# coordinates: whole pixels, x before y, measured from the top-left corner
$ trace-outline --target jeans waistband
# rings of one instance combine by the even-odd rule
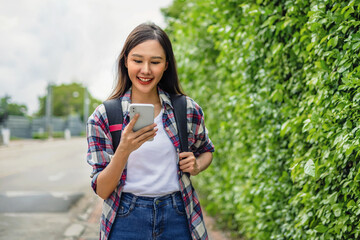
[[[175,203],[178,200],[182,200],[180,191],[178,191],[176,192],[162,196],[156,197],[154,197],[138,196],[128,192],[123,192],[121,196],[121,199],[127,201],[139,204],[147,205],[151,205],[160,203],[171,202]]]

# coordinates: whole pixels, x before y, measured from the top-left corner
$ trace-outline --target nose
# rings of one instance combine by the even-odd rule
[[[151,73],[150,64],[145,62],[142,67],[141,70],[142,73],[145,74],[150,74]]]

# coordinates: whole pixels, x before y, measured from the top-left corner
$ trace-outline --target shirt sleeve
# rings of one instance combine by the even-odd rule
[[[100,172],[109,164],[112,157],[114,153],[112,149],[112,139],[110,134],[108,121],[104,105],[102,104],[96,108],[94,112],[89,118],[87,122],[87,127],[86,127],[88,147],[87,154],[87,160],[88,164],[92,166],[93,170],[90,176],[92,178],[91,185],[94,191],[96,192],[96,184],[97,178]]]
[[[192,151],[196,157],[205,152],[214,152],[215,150],[214,146],[208,135],[208,132],[205,126],[204,114],[200,106],[191,98],[187,97],[187,110],[188,132],[188,142],[190,151]]]

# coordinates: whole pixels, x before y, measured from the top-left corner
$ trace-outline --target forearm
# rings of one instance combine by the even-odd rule
[[[199,170],[198,174],[199,173],[205,170],[210,165],[212,161],[212,157],[213,157],[211,152],[207,152],[200,154],[197,158],[197,162]]]
[[[101,171],[97,179],[96,188],[96,192],[103,200],[107,199],[117,186],[120,180],[123,171],[126,165],[127,159],[128,161],[129,154],[127,151],[123,151],[119,149],[115,152],[115,153],[109,164],[107,166],[103,171]]]

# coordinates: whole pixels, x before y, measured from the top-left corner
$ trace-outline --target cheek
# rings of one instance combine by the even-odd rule
[[[166,70],[165,66],[159,66],[156,71],[157,73],[162,75]]]
[[[129,64],[127,70],[128,68],[128,73],[129,75],[133,75],[137,73],[138,69],[134,66],[135,65]]]
[[[133,71],[130,70],[132,69],[128,69],[128,75],[131,82],[133,82],[136,78],[137,74]]]

